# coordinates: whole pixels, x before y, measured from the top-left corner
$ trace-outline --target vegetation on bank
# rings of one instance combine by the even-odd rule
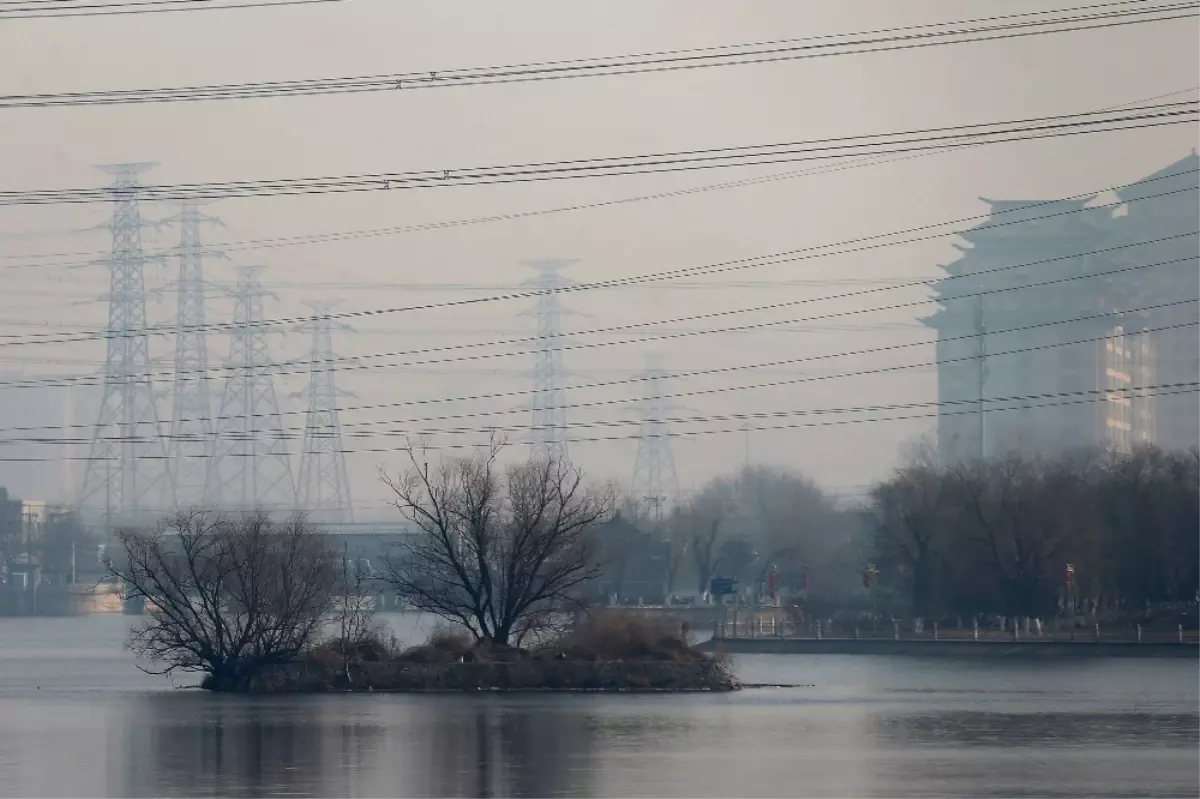
[[[627,533],[605,539],[606,563],[601,579],[609,593],[627,603],[654,602],[654,586],[666,586],[666,593],[705,593],[713,577],[734,578],[740,591],[764,598],[773,588],[782,603],[817,618],[873,616],[947,621],[987,616],[1048,618],[1075,608],[1107,618],[1138,619],[1155,608],[1186,607],[1194,629],[1200,576],[1200,451],[1139,447],[1131,452],[1076,451],[1051,458],[1008,454],[970,463],[942,463],[931,446],[916,446],[890,475],[854,498],[836,497],[803,475],[780,467],[754,466],[714,478],[659,522],[646,502],[626,501],[621,513],[641,535]]]
[[[406,690],[731,690],[737,686],[726,665],[690,647],[682,634],[647,621],[589,613],[582,589],[601,569],[594,526],[612,512],[612,492],[588,490],[579,471],[553,459],[536,459],[504,469],[497,467],[498,445],[477,456],[430,466],[412,451],[409,472],[387,482],[417,533],[385,559],[386,581],[408,605],[442,618],[454,627],[420,647],[404,650],[383,642],[359,573],[325,536],[299,517],[281,523],[264,514],[223,515],[192,511],[164,521],[156,530],[122,530],[119,551],[108,567],[132,598],[144,601],[147,617],[132,633],[128,646],[158,673],[201,672],[205,688],[222,691]]]
[[[625,575],[659,569],[660,585],[693,578],[702,592],[715,576],[732,577],[803,616],[977,618],[986,613],[1040,618],[1087,607],[1148,614],[1155,603],[1184,603],[1192,624],[1200,569],[1200,453],[1143,448],[1127,454],[1081,453],[1048,460],[1010,457],[950,466],[916,455],[853,508],[840,504],[800,475],[758,467],[715,480],[660,522],[636,520],[645,534],[613,535],[615,503],[612,490],[589,488],[577,468],[549,458],[500,467],[495,445],[471,457],[431,464],[413,450],[409,470],[388,482],[413,533],[384,558],[384,580],[406,605],[438,617],[464,632],[467,649],[442,641],[402,653],[371,640],[371,614],[357,569],[348,568],[348,557],[300,517],[281,522],[261,514],[182,514],[151,530],[123,530],[109,568],[131,598],[144,600],[148,613],[129,645],[153,670],[202,673],[213,690],[275,690],[278,685],[409,690],[428,688],[640,687],[673,690],[688,685],[712,688],[731,682],[720,666],[684,656],[631,627],[593,655],[563,624],[565,619],[586,618],[597,599],[629,597],[619,588]]]
[[[265,668],[292,660],[315,644],[323,627],[336,620],[340,627],[359,615],[353,603],[337,605],[337,595],[350,596],[352,587],[340,579],[344,572],[328,541],[298,517],[280,524],[261,514],[227,516],[194,512],[177,515],[150,531],[126,530],[119,532],[120,553],[109,565],[112,574],[125,585],[129,597],[145,601],[146,617],[132,632],[127,647],[150,665],[141,668],[154,673],[196,672],[205,674],[210,687],[225,690],[241,690]]]
[[[1046,460],[1013,456],[953,467],[925,458],[906,465],[871,493],[873,548],[890,573],[880,578],[882,586],[904,601],[914,615],[929,618],[956,614],[1001,613],[1010,616],[1047,617],[1074,609],[1143,616],[1155,605],[1190,605],[1193,620],[1200,581],[1200,450],[1170,452],[1143,446],[1130,453],[1077,452]]]
[[[441,630],[425,644],[403,649],[372,636],[345,647],[340,641],[330,641],[299,656],[295,661],[266,668],[243,690],[268,693],[344,691],[568,691],[655,692],[732,691],[739,687],[725,660],[697,650],[665,624],[615,613],[604,612],[586,618],[568,631],[526,649],[475,641],[461,631]]]

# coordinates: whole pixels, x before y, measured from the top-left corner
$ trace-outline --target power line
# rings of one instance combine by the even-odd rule
[[[831,36],[778,40],[641,54],[475,68],[453,68],[441,70],[250,83],[218,84],[0,96],[0,108],[23,108],[177,102],[384,92],[503,84],[654,73],[856,55],[1070,33],[1192,18],[1198,2],[1179,2],[1150,6],[1140,3],[1120,2],[944,23],[939,23]],[[941,31],[936,28],[976,25],[981,22],[1003,23]],[[1052,14],[1068,14],[1056,19],[1029,19]],[[178,0],[182,2],[202,2],[206,0]]]
[[[517,339],[463,344],[413,350],[379,353],[335,359],[349,361],[349,365],[341,367],[330,366],[331,371],[364,371],[465,362],[532,354],[550,358],[561,352],[582,349],[595,349],[777,327],[781,325],[825,320],[861,314],[917,307],[932,301],[925,299],[869,308],[859,308],[813,316],[774,320],[731,327],[668,332],[639,338],[565,345],[557,348],[549,347],[551,340],[568,335],[547,326],[536,335]],[[891,286],[782,302],[748,308],[709,312],[692,316],[581,331],[570,335],[583,335],[766,311],[938,283],[1021,269],[1043,264],[1077,259],[1097,254],[1195,236],[1200,230],[1149,241],[979,271],[965,275],[941,277],[908,285]],[[1152,263],[1132,265],[1107,271],[1078,274],[1047,281],[979,290],[937,299],[943,302],[1042,287],[1194,261],[1195,255]],[[537,349],[514,352],[487,353],[417,361],[367,364],[360,361],[371,358],[427,354],[435,352],[499,346],[534,341]],[[89,375],[64,378],[43,378],[0,382],[0,390],[83,385],[91,385]],[[259,364],[263,371],[279,375],[296,374],[305,371],[305,360]],[[222,369],[235,370],[236,366],[209,368],[205,373]],[[179,373],[147,372],[144,377]],[[551,293],[542,297],[554,298]]]
[[[1013,405],[1009,407],[988,408],[985,413],[997,413],[1034,408],[1105,402],[1114,394],[1138,392],[1141,398],[1198,392],[1200,382],[1182,382],[1168,384],[1148,385],[1069,392],[1056,392],[1018,396],[989,398],[988,402],[1003,403],[1015,403],[1033,399],[1084,396],[1088,398],[1065,402]],[[980,413],[977,406],[967,410],[943,412],[942,408],[964,404],[978,406],[975,399],[918,403],[893,407],[932,408],[935,412],[915,415],[756,426],[743,425],[733,428],[665,433],[670,437],[681,438],[774,430],[784,430],[910,420],[940,416],[966,415]],[[565,439],[570,443],[587,443],[636,440],[639,436],[635,434],[574,438]],[[376,447],[341,450],[344,454],[393,453],[407,451],[409,447]],[[479,449],[480,444],[429,444],[421,443],[414,448],[433,450]],[[797,409],[777,413],[795,415],[833,413],[839,409]],[[54,462],[58,458],[0,458],[0,462]],[[840,409],[844,413],[854,409]],[[480,432],[493,432],[491,428]]]
[[[871,158],[858,163],[802,169],[771,175],[727,181],[682,189],[651,193],[616,199],[547,208],[409,225],[280,237],[226,241],[217,243],[226,252],[340,242],[505,221],[510,221],[584,210],[588,210],[773,182],[805,176],[832,173],[881,164],[945,154],[944,150],[889,159]],[[105,251],[82,251],[24,254],[0,254],[0,259],[37,259],[103,255]],[[6,264],[4,268],[17,269],[35,267],[69,267],[90,265],[91,261],[66,261],[53,263]],[[1148,101],[1200,90],[1199,86],[1144,100]]]
[[[600,201],[524,211],[511,212],[409,225],[268,238],[224,241],[216,244],[225,252],[257,249],[267,249],[339,242],[532,218],[556,214],[620,206],[635,203],[770,183],[802,177],[828,174],[878,165],[938,156],[985,145],[981,144],[965,144],[960,147],[901,155],[891,158],[874,156],[855,163],[823,166],[748,178]],[[1200,91],[1200,85],[1189,88],[1165,93],[1095,110],[1111,111],[1167,98]],[[76,251],[17,255],[0,253],[0,259],[32,258],[36,259],[103,255],[105,251]],[[9,264],[6,268],[87,266],[91,261],[73,262]]]
[[[761,383],[700,389],[671,393],[659,393],[655,399],[662,402],[675,399],[773,388],[892,373],[925,367],[967,362],[983,357],[992,358],[1029,353],[1198,326],[1199,320],[1037,345],[989,353],[985,356],[974,354],[919,363],[792,378]],[[441,422],[513,414],[521,409],[508,409],[500,411],[464,413],[405,419],[375,420],[343,424],[342,428]],[[519,431],[527,429],[524,425],[505,428],[489,425],[484,427],[411,431],[403,430],[381,431],[351,431],[348,436],[358,438],[388,435],[490,433],[502,430]],[[0,446],[15,444],[45,444],[60,445],[85,443],[86,439],[55,437],[20,437],[0,439]],[[644,398],[621,398],[564,404],[558,408],[565,410],[635,403]],[[825,360],[901,348],[894,346],[792,359],[792,363]],[[997,335],[1110,316],[1110,313],[994,331],[988,335]],[[341,411],[385,408],[476,399],[469,397],[390,403],[359,408],[342,408]],[[652,381],[654,377],[643,374],[633,378],[604,385],[628,384]],[[544,432],[558,430],[563,426],[552,422],[532,425],[532,429]],[[758,368],[759,365],[739,365],[711,371],[731,372]],[[285,432],[281,426],[274,435],[281,440],[293,439],[296,434]],[[978,334],[968,334],[947,338],[942,341],[970,339]],[[12,430],[68,429],[45,427],[6,428]],[[1197,303],[1200,297],[1169,304],[1178,305]],[[684,422],[690,419],[658,419],[649,421]],[[699,371],[676,376],[685,377],[706,372]],[[567,389],[580,389],[588,386],[568,386]],[[233,432],[232,437],[243,438],[242,434]],[[962,402],[979,403],[976,398]],[[510,392],[499,396],[530,392]],[[588,422],[570,426],[588,426]]]
[[[573,284],[553,290],[559,293],[622,287],[705,274],[720,274],[788,262],[807,260],[834,254],[848,254],[937,239],[970,231],[976,232],[1113,207],[1198,190],[1200,185],[1132,198],[1126,201],[1063,210],[1048,214],[980,225],[967,229],[954,230],[896,241],[880,241],[898,236],[1007,215],[1019,213],[1046,206],[1057,206],[1070,201],[1091,198],[1098,194],[1199,173],[1200,169],[1191,169],[1141,180],[1134,183],[1105,187],[1059,199],[1042,201],[937,223],[768,254],[705,265],[668,270],[621,278]],[[483,297],[406,306],[366,309],[333,314],[331,318],[340,320],[477,305],[494,302],[533,298],[544,292],[530,290]],[[94,330],[70,333],[0,334],[0,347],[49,343],[53,344],[105,339],[125,332]],[[265,319],[262,324],[291,325],[314,321],[312,316]],[[212,323],[204,327],[210,330],[229,330],[230,323]],[[147,332],[165,334],[175,331],[172,327],[147,328]],[[825,252],[850,245],[862,245],[848,249]]]
[[[326,3],[339,3],[345,0],[264,0],[260,2],[227,2],[223,0],[144,0],[128,2],[67,4],[48,8],[51,2],[59,3],[63,0],[40,0],[33,4],[28,0],[19,0],[11,5],[0,3],[0,21],[19,19],[47,19],[116,16],[125,16],[135,14],[268,8]]]
[[[869,152],[886,154],[954,148],[970,142],[997,144],[1149,128],[1197,122],[1200,103],[1178,102],[1144,106],[1118,112],[1093,112],[875,134],[764,144],[546,162],[333,176],[137,186],[145,200],[202,200],[442,188],[583,179],[758,166],[785,163],[846,158]],[[111,202],[113,198],[108,188],[0,191],[0,206]]]
[[[619,206],[628,204],[763,184],[807,176],[828,174],[871,166],[947,154],[954,150],[939,150],[891,158],[872,157],[857,163],[809,168],[762,176],[708,184],[681,189],[656,192],[615,199],[523,211],[511,212],[409,225],[280,237],[228,241],[218,243],[225,252],[333,243],[427,231],[533,218],[557,214]],[[70,252],[24,254],[0,254],[0,259],[37,259],[103,255],[105,251],[74,251]],[[4,268],[14,269],[89,266],[92,261],[59,261],[61,262],[4,264]],[[1162,96],[1175,96],[1193,91],[1200,91],[1200,86]],[[962,149],[981,145],[967,144]]]

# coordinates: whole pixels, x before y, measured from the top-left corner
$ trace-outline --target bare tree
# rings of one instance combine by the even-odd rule
[[[945,476],[935,468],[924,465],[911,465],[898,470],[888,481],[879,484],[871,491],[871,510],[875,527],[876,552],[884,562],[895,564],[909,590],[912,608],[916,615],[924,617],[934,615],[938,607],[938,581],[943,542],[949,530],[953,514],[950,508],[950,494]]]
[[[443,462],[435,468],[409,448],[411,466],[400,479],[383,478],[396,495],[395,505],[417,530],[409,542],[399,545],[384,562],[386,578],[409,605],[466,627],[477,640],[504,647],[546,627],[556,617],[579,602],[578,591],[600,573],[592,527],[612,512],[613,492],[593,492],[585,488],[582,472],[554,459],[537,459],[502,470],[496,462],[502,445],[492,445],[483,455]]]
[[[598,555],[603,565],[600,577],[619,601],[624,596],[627,578],[637,558],[645,555],[645,541],[647,537],[636,524],[636,517],[627,517],[622,513],[617,513],[609,524],[604,525],[601,534],[597,536]]]
[[[73,568],[87,554],[91,553],[94,564],[96,542],[91,536],[76,513],[59,513],[51,516],[43,526],[37,544],[37,549],[41,558],[43,570],[48,574],[71,575]]]
[[[687,531],[682,522],[683,516],[679,508],[675,508],[666,522],[657,528],[657,532],[665,546],[666,560],[664,572],[666,594],[671,597],[675,592],[675,587],[679,578],[679,573],[685,558],[689,551],[690,541]]]
[[[707,595],[711,581],[716,576],[727,511],[727,502],[720,485],[710,485],[689,503],[681,514],[681,523],[689,531],[688,547],[693,557],[699,593]]]
[[[0,485],[0,570],[7,566],[10,560],[19,553],[25,551],[26,545],[22,523],[21,500],[14,498],[10,499],[7,490]]]
[[[832,562],[835,556],[838,514],[830,498],[812,480],[790,470],[764,466],[743,468],[735,485],[738,504],[743,510],[743,534],[758,553],[758,579],[765,579],[767,570],[776,568],[780,576],[794,583],[810,568],[816,571],[816,582],[824,587],[836,582]]]
[[[152,673],[201,672],[208,675],[204,685],[217,690],[245,690],[264,667],[291,660],[312,643],[332,607],[338,580],[337,560],[323,536],[314,532],[300,517],[279,525],[261,514],[232,518],[196,513],[181,514],[150,532],[125,530],[118,533],[120,564],[109,562],[110,572],[128,586],[131,596],[144,598],[149,619],[130,634],[129,649],[158,665],[149,669]]]
[[[1001,459],[962,467],[954,471],[952,486],[956,494],[954,500],[964,512],[961,523],[968,536],[984,549],[998,582],[1005,611],[1013,615],[1034,616],[1051,606],[1055,587],[1052,581],[1054,568],[1072,541],[1086,529],[1090,521],[1087,512],[1091,498],[1087,490],[1086,462],[1064,458],[1048,463],[1011,456]]]
[[[357,561],[349,558],[348,544],[343,543],[336,609],[337,638],[333,643],[339,651],[342,657],[344,675],[348,685],[353,685],[350,664],[358,649],[372,637],[375,612],[374,599],[366,594],[362,571]]]

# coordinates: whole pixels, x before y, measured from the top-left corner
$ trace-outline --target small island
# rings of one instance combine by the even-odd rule
[[[549,457],[501,468],[497,465],[498,445],[479,455],[430,466],[410,450],[411,468],[401,478],[386,481],[415,533],[383,561],[385,583],[409,607],[440,619],[443,624],[426,644],[404,648],[374,618],[373,592],[345,553],[300,515],[281,522],[264,513],[220,514],[192,511],[165,520],[154,530],[123,530],[109,570],[126,588],[126,600],[143,605],[147,618],[132,631],[128,646],[153,673],[201,673],[201,688],[221,692],[276,693],[351,691],[556,691],[665,692],[732,691],[739,687],[725,660],[690,645],[686,628],[587,606],[582,588],[596,578],[602,563],[594,527],[612,514],[613,492],[588,490],[578,469]]]
[[[631,616],[602,611],[585,617],[573,629],[533,648],[500,647],[474,642],[462,631],[443,630],[435,633],[426,644],[402,650],[372,638],[346,648],[333,641],[300,655],[295,661],[266,667],[242,689],[254,693],[334,692],[338,691],[435,692],[725,692],[740,688],[725,660],[697,650],[663,625]]]

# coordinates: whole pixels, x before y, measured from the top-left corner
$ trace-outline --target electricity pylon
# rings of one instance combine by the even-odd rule
[[[263,311],[263,298],[276,296],[263,288],[260,281],[262,266],[240,267],[234,298],[233,327],[230,332],[230,352],[219,411],[215,419],[213,443],[206,480],[206,502],[209,506],[248,511],[259,509],[293,511],[295,507],[295,486],[287,442],[271,373]]]
[[[103,262],[110,270],[109,313],[106,334],[107,345],[102,398],[78,503],[80,507],[95,511],[102,502],[107,524],[144,524],[150,521],[147,510],[161,504],[174,505],[173,485],[150,377],[149,335],[147,327],[144,267],[146,260],[141,235],[144,224],[140,216],[138,176],[155,165],[147,163],[108,165],[99,168],[114,177],[110,192],[114,209],[109,226],[112,237],[111,256]]]
[[[323,522],[353,522],[351,497],[342,442],[338,403],[339,397],[354,396],[348,392],[341,392],[336,388],[334,362],[338,359],[333,350],[333,329],[354,330],[350,326],[333,322],[330,315],[331,303],[309,304],[314,312],[312,320],[296,329],[312,333],[309,371],[308,402],[298,484],[299,504],[311,520]]]
[[[186,507],[205,501],[208,461],[213,455],[213,428],[205,309],[206,293],[210,287],[204,276],[204,257],[221,254],[203,246],[201,239],[201,224],[219,224],[219,220],[202,214],[196,203],[185,202],[177,219],[180,229],[179,270],[175,288],[177,300],[172,417],[167,448],[174,480],[176,504]]]
[[[573,313],[563,306],[557,293],[575,282],[560,274],[560,270],[576,261],[559,259],[529,261],[525,264],[538,271],[538,276],[523,283],[522,287],[541,292],[538,296],[534,308],[521,314],[534,316],[536,323],[535,365],[532,374],[534,381],[534,393],[531,410],[531,453],[534,457],[551,458],[563,462],[568,460],[567,432],[564,383],[566,375],[563,367],[561,349],[565,341],[562,332],[562,316]]]
[[[636,377],[643,389],[643,395],[635,407],[641,419],[638,434],[637,450],[631,484],[632,498],[640,505],[645,504],[650,519],[657,523],[662,521],[664,507],[678,498],[679,486],[671,443],[668,414],[680,408],[666,399],[665,384],[669,377],[657,355],[646,355],[647,368]]]

